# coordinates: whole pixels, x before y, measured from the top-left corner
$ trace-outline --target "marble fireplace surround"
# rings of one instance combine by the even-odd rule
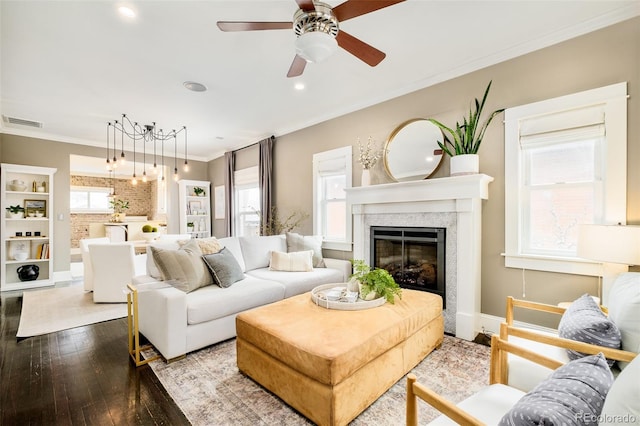
[[[473,340],[479,329],[481,271],[481,246],[482,200],[488,199],[488,185],[494,178],[483,174],[468,175],[358,187],[347,189],[347,207],[353,217],[354,259],[364,259],[368,264],[370,260],[370,226],[403,226],[446,227],[446,309],[443,313],[445,321],[445,331],[467,340]]]

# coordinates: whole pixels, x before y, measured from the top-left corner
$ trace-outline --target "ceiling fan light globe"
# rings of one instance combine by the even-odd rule
[[[301,35],[297,38],[295,43],[296,49],[296,54],[308,61],[306,62],[318,63],[324,61],[336,52],[338,47],[337,41],[333,36],[323,32],[316,32],[308,32]]]

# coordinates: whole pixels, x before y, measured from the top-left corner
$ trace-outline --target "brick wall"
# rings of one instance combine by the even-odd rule
[[[85,176],[71,176],[71,186],[77,186],[100,187],[112,188],[114,186],[118,198],[129,201],[129,209],[125,212],[129,216],[146,216],[150,220],[166,221],[166,215],[158,213],[157,208],[157,181],[150,181],[146,183],[139,181],[137,185],[133,186],[128,179],[115,179],[99,177]],[[71,247],[75,248],[79,247],[79,240],[83,238],[89,238],[90,223],[104,223],[109,221],[111,217],[109,214],[70,214],[71,232]]]

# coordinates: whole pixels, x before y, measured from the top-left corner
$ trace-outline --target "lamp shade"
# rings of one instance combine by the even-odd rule
[[[579,225],[578,237],[577,254],[581,258],[603,262],[630,265],[640,265],[640,226],[620,225],[610,225],[588,224],[590,225]]]
[[[300,56],[309,62],[315,63],[322,62],[336,52],[338,45],[334,36],[320,31],[314,31],[302,34],[297,38],[295,43],[296,49],[296,54]]]

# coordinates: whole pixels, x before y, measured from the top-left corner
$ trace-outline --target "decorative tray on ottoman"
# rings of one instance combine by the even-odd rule
[[[360,298],[357,292],[348,292],[345,283],[332,284],[326,284],[315,287],[311,292],[311,300],[317,305],[328,309],[343,310],[362,310],[377,307],[383,305],[386,301],[385,297],[381,297],[370,301],[366,301]]]

